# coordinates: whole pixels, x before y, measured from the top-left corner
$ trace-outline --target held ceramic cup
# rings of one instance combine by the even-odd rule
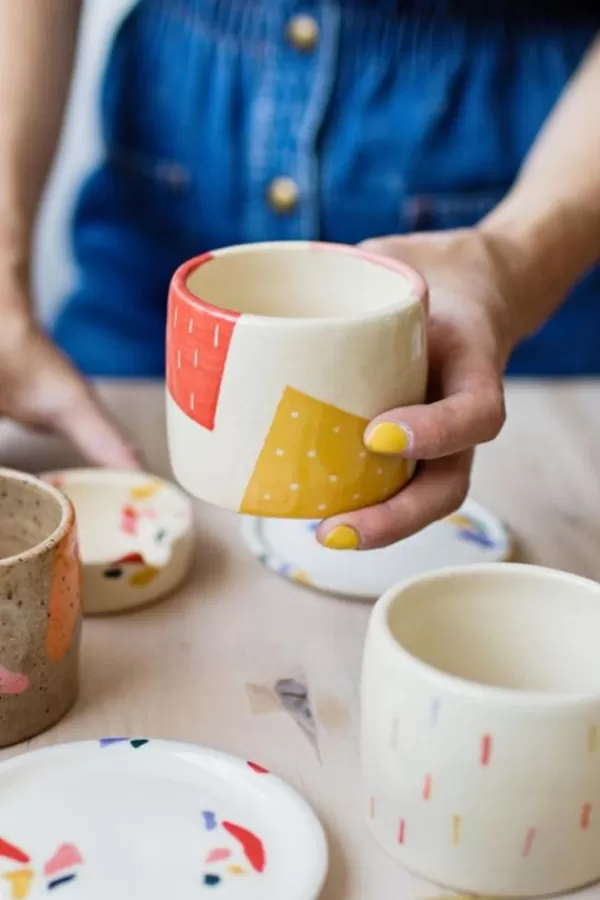
[[[32,476],[6,469],[0,469],[0,746],[7,746],[28,739],[55,724],[72,706],[77,694],[80,626],[80,569],[74,512],[70,501],[56,489]]]
[[[319,518],[380,502],[397,492],[412,475],[414,466],[401,459],[372,455],[363,446],[363,432],[370,419],[386,410],[423,401],[426,388],[426,287],[419,275],[405,265],[344,246],[296,242],[250,245],[223,249],[187,262],[175,273],[170,289],[167,338],[167,418],[171,463],[178,482],[192,494],[208,502],[246,514],[287,518]]]
[[[510,564],[493,564],[452,569],[404,582],[384,595],[373,611],[366,644],[362,683],[362,755],[364,806],[370,830],[380,844],[409,869],[453,890],[491,896],[528,897],[568,891],[600,879],[600,655],[597,648],[600,631],[600,584],[553,570]]]

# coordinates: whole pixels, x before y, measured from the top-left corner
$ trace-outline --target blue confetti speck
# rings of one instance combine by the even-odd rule
[[[211,811],[203,811],[202,814],[206,830],[209,831],[215,830],[217,827],[217,823],[216,814]]]

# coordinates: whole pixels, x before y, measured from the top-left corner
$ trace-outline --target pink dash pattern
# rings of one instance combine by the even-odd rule
[[[429,801],[431,799],[432,783],[432,776],[429,774],[427,774],[424,779],[423,790],[422,794],[425,801]]]
[[[536,828],[530,828],[527,832],[523,843],[522,852],[522,857],[527,857],[530,855],[535,838],[536,834]]]
[[[490,734],[486,734],[481,738],[480,757],[480,762],[482,766],[488,766],[490,762],[492,753],[492,737]]]
[[[399,820],[398,837],[398,842],[401,846],[405,844],[406,834],[406,824],[404,819]]]
[[[374,797],[371,797],[369,803],[369,815],[371,819],[373,819],[375,815],[375,801]]]
[[[585,803],[582,807],[580,817],[580,823],[581,829],[586,830],[588,829],[591,823],[592,803]]]

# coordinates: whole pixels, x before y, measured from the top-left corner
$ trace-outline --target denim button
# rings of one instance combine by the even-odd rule
[[[305,52],[313,50],[317,44],[319,39],[320,33],[319,25],[313,17],[304,14],[300,14],[291,18],[287,27],[287,37],[292,46],[296,49]]]
[[[292,178],[285,176],[280,176],[273,179],[268,188],[267,195],[269,204],[274,211],[280,214],[285,214],[290,213],[296,208],[299,198],[299,189],[297,184]]]

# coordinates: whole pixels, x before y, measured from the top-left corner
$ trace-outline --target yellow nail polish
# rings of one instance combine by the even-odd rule
[[[335,550],[357,550],[359,546],[360,540],[359,536],[356,530],[350,526],[346,525],[337,525],[326,536],[323,542],[325,547]]]
[[[368,449],[375,453],[391,455],[398,455],[404,453],[410,446],[412,439],[412,434],[406,427],[393,422],[383,422],[376,425],[370,430],[365,439],[365,444]]]

